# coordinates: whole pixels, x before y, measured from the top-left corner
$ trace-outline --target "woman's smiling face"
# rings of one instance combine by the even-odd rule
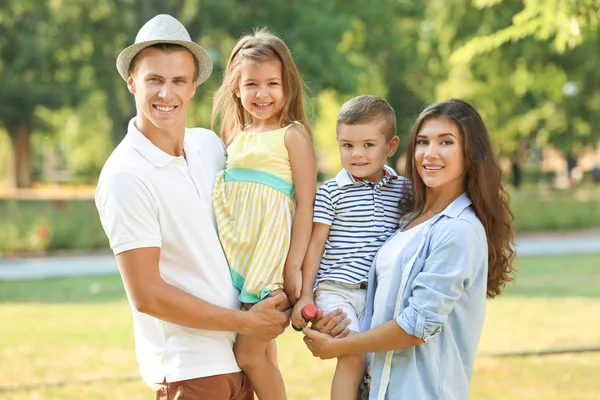
[[[415,166],[421,178],[427,187],[445,190],[448,189],[453,190],[459,185],[464,187],[466,172],[464,154],[463,137],[456,125],[445,118],[434,117],[426,120],[422,125],[417,135],[415,146]]]

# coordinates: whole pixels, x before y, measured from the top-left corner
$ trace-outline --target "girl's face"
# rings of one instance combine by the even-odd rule
[[[252,123],[254,127],[271,127],[278,128],[281,112],[285,104],[285,95],[283,91],[282,66],[280,60],[271,60],[260,62],[251,61],[246,59],[240,65],[240,76],[238,88],[235,93],[241,101],[244,108],[252,117]]]
[[[466,169],[465,164],[462,135],[456,125],[447,119],[435,117],[425,121],[417,135],[415,146],[415,160],[416,168],[421,178],[428,189],[459,191],[464,191]]]

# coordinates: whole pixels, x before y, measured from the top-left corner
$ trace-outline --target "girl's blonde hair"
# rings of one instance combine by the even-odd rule
[[[302,123],[309,134],[312,138],[310,126],[304,110],[303,101],[303,83],[292,57],[290,50],[284,42],[266,29],[262,28],[249,35],[243,36],[236,44],[229,59],[223,74],[223,82],[214,95],[211,123],[214,130],[216,125],[220,125],[220,135],[225,144],[229,145],[238,133],[251,122],[251,116],[243,107],[240,99],[236,94],[239,85],[240,73],[239,67],[244,60],[250,60],[256,62],[263,62],[277,59],[282,65],[282,81],[285,103],[280,115],[280,125],[284,126],[295,121]]]

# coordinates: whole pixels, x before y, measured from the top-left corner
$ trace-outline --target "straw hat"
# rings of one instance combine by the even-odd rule
[[[144,24],[137,34],[134,44],[124,49],[119,55],[116,63],[117,69],[124,80],[127,80],[129,75],[129,68],[132,60],[139,52],[148,47],[158,43],[169,43],[181,45],[189,50],[197,59],[199,68],[196,83],[197,86],[206,81],[212,72],[212,63],[210,58],[206,51],[200,46],[192,41],[188,32],[181,22],[169,15],[161,14],[156,16]]]

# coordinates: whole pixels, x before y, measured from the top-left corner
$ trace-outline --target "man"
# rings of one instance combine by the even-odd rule
[[[286,299],[283,294],[263,301],[249,311],[241,311],[217,234],[211,199],[212,186],[216,173],[224,167],[225,151],[222,142],[211,130],[185,128],[187,109],[198,85],[205,81],[212,73],[212,64],[204,49],[192,41],[185,27],[170,15],[158,15],[146,23],[140,30],[133,45],[122,51],[117,60],[117,68],[135,99],[137,114],[129,123],[127,135],[107,160],[100,176],[96,194],[96,202],[101,221],[115,255],[133,313],[136,352],[142,379],[154,388],[157,399],[253,399],[252,390],[236,363],[232,350],[236,332],[268,341],[281,334],[289,321],[289,312],[279,312],[275,307]]]

